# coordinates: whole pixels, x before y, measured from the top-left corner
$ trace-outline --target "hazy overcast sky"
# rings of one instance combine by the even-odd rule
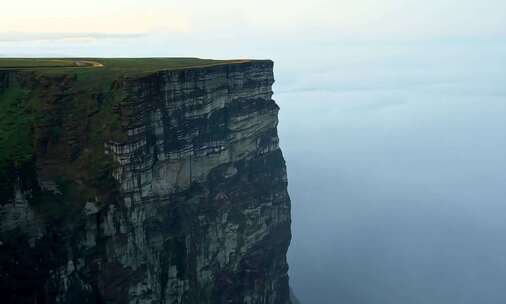
[[[167,42],[183,39],[204,42],[217,39],[225,39],[231,44],[247,39],[282,41],[295,41],[304,44],[325,41],[331,42],[349,40],[409,40],[459,38],[493,38],[506,36],[506,0],[429,0],[425,1],[413,0],[314,0],[310,1],[272,0],[241,1],[219,0],[212,1],[134,0],[45,0],[17,0],[3,2],[0,14],[0,55],[25,55],[74,53],[73,46],[90,53],[104,54],[105,45],[92,45],[101,39],[121,39],[137,41],[140,36],[158,35],[158,39]],[[126,43],[122,54],[149,55],[150,52],[138,53],[139,45]],[[174,55],[168,50],[155,55]],[[58,44],[43,42],[59,40]],[[86,55],[79,52],[75,55]],[[118,55],[113,52],[109,55]]]

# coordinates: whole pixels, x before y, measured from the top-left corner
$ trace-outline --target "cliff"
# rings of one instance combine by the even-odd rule
[[[269,61],[191,62],[160,65],[160,61],[146,60],[137,66],[129,60],[103,60],[104,68],[49,67],[11,68],[0,70],[0,165],[0,293],[4,303],[290,303],[287,270],[286,254],[290,241],[290,203],[287,191],[286,171],[276,132],[278,107],[272,99],[273,63]]]

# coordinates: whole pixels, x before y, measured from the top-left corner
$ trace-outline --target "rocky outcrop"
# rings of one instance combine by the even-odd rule
[[[0,292],[7,303],[290,303],[287,272],[286,253],[290,240],[290,204],[288,195],[285,164],[279,147],[276,128],[278,108],[272,99],[273,72],[271,61],[253,61],[241,63],[158,72],[144,76],[116,79],[113,87],[121,96],[121,101],[111,107],[118,120],[120,136],[112,136],[103,143],[104,156],[111,160],[108,170],[98,172],[113,177],[106,195],[103,189],[78,204],[86,191],[73,193],[43,166],[51,165],[50,153],[37,156],[38,188],[32,191],[15,186],[15,199],[0,204]],[[74,139],[65,141],[79,148],[70,161],[79,162],[79,155],[85,155],[88,147],[79,143],[82,131],[75,131]],[[62,208],[63,216],[47,217],[47,208]],[[32,204],[34,195],[47,198]],[[71,130],[82,130],[77,125]]]

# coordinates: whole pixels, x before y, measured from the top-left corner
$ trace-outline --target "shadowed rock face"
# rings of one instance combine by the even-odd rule
[[[124,94],[122,100],[114,109],[123,130],[123,139],[104,141],[105,152],[115,163],[110,172],[115,181],[105,203],[102,198],[92,198],[72,209],[72,221],[41,219],[30,200],[30,192],[16,187],[15,200],[0,205],[0,292],[7,296],[7,302],[30,303],[290,303],[289,296],[286,255],[290,240],[290,203],[288,195],[285,164],[279,147],[276,128],[278,108],[272,99],[273,72],[271,61],[255,61],[244,63],[175,71],[163,71],[143,77],[118,80],[114,86]],[[47,171],[39,177],[39,187],[62,200],[68,197]],[[38,156],[38,170],[49,161]]]

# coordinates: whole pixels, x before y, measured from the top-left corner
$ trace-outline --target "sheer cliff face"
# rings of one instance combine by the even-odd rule
[[[115,163],[110,172],[115,179],[114,190],[105,196],[89,198],[75,210],[72,222],[61,220],[56,222],[41,218],[30,202],[30,191],[15,185],[15,200],[0,204],[0,292],[8,294],[11,302],[109,303],[289,303],[289,294],[286,255],[290,240],[290,209],[284,160],[279,148],[276,128],[278,108],[272,99],[273,72],[271,61],[253,61],[242,63],[173,71],[163,71],[139,78],[124,78],[115,83],[116,91],[121,91],[122,101],[113,107],[121,125],[122,137],[104,142],[104,151]],[[49,173],[39,173],[38,186],[56,196],[63,191]],[[37,159],[37,170],[42,172],[45,162]]]

